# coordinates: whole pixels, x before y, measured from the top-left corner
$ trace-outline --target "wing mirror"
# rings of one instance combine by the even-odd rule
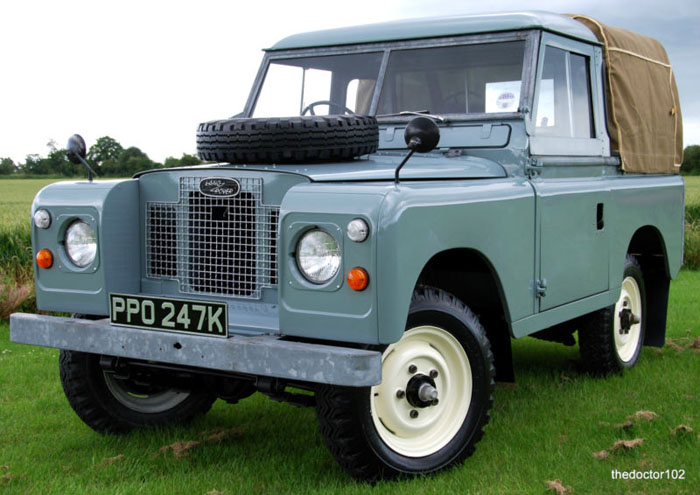
[[[408,154],[395,170],[395,184],[399,185],[399,172],[405,164],[415,152],[424,153],[431,151],[436,147],[440,139],[440,130],[438,125],[432,119],[425,117],[416,117],[407,124],[404,135],[405,142],[410,150]]]
[[[69,138],[66,150],[66,154],[69,160],[70,161],[75,164],[83,164],[88,170],[88,179],[91,183],[93,179],[93,174],[97,175],[87,162],[85,160],[87,150],[85,142],[81,135],[75,134]]]

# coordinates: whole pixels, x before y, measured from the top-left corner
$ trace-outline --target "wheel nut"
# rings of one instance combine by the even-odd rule
[[[409,373],[414,374],[417,372],[417,366],[413,364],[411,364],[408,369]]]
[[[411,410],[410,413],[410,417],[413,419],[417,418],[419,414],[417,410]]]
[[[438,371],[434,369],[432,370],[431,370],[429,374],[430,378],[434,379],[437,378],[438,374]]]
[[[437,399],[432,400],[431,405],[433,406],[437,406],[439,402],[439,399],[435,398]]]
[[[396,397],[399,399],[403,399],[405,396],[406,395],[404,390],[399,389],[396,393]]]

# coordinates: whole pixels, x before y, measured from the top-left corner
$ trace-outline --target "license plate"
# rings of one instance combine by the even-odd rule
[[[123,326],[218,337],[228,337],[227,308],[226,303],[203,301],[199,301],[110,293],[110,320],[113,325]]]

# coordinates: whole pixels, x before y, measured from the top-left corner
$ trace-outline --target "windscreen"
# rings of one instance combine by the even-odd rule
[[[434,114],[459,114],[517,112],[520,99],[525,45],[524,41],[513,41],[418,49],[396,50],[391,52],[377,111],[377,116],[398,114],[402,112],[422,112]]]
[[[252,117],[286,117],[302,115],[322,115],[352,113],[365,114],[369,112],[382,58],[382,52],[307,57],[272,60],[269,65],[253,113]]]

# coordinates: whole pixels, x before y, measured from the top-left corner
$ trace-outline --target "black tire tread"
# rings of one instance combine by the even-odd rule
[[[378,125],[375,117],[353,114],[351,115],[307,116],[281,118],[238,118],[206,122],[199,125],[197,133],[197,150],[200,158],[207,161],[217,161],[235,164],[253,164],[296,163],[345,160],[376,152],[378,145]]]
[[[583,368],[590,374],[603,376],[621,373],[625,368],[619,361],[616,354],[614,332],[614,313],[615,305],[601,309],[582,317],[579,330],[579,351]],[[628,254],[625,264],[625,270],[629,266],[633,266],[641,272],[641,268],[636,258]]]
[[[372,482],[382,479],[390,479],[405,474],[384,466],[376,460],[376,456],[359,431],[354,416],[354,408],[360,401],[362,394],[366,394],[366,388],[327,386],[320,386],[316,393],[317,403],[317,415],[319,419],[321,433],[328,449],[343,469],[355,479]],[[463,461],[474,453],[476,444],[484,436],[484,428],[490,419],[490,411],[494,403],[493,394],[495,387],[495,369],[493,356],[485,330],[474,313],[456,297],[443,290],[426,286],[419,286],[414,292],[411,302],[411,308],[437,303],[450,308],[471,324],[482,348],[486,350],[486,357],[489,364],[489,385],[486,409],[483,419],[468,444],[459,455],[446,464],[441,466],[433,472],[448,468]]]
[[[61,350],[59,358],[60,377],[66,398],[73,409],[83,422],[95,431],[105,434],[115,434],[126,433],[136,428],[161,426],[167,424],[188,422],[195,417],[206,413],[217,398],[206,392],[192,392],[189,398],[171,410],[156,414],[126,416],[120,413],[119,407],[111,407],[104,397],[110,394],[106,389],[104,379],[95,375],[102,372],[95,365],[97,356],[80,352]]]

